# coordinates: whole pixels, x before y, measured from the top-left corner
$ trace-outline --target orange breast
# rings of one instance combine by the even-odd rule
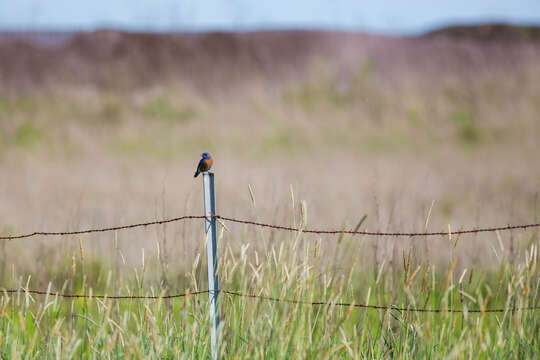
[[[209,170],[213,164],[213,158],[209,158],[211,159],[206,159],[203,161],[205,165],[205,170]]]

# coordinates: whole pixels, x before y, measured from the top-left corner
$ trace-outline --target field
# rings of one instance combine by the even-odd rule
[[[309,229],[353,229],[367,216],[358,229],[374,231],[444,231],[539,222],[540,48],[538,41],[503,42],[432,37],[396,38],[337,33],[280,33],[185,35],[143,35],[99,32],[34,45],[27,39],[0,37],[0,230],[2,236],[39,231],[66,231],[128,224],[203,213],[201,180],[192,176],[201,152],[209,151],[215,159],[217,213],[224,216]],[[538,228],[455,236],[402,238],[349,235],[319,235],[281,231],[225,222],[219,224],[220,281],[224,290],[281,299],[394,306],[402,308],[466,309],[457,313],[427,313],[281,302],[221,293],[223,358],[536,358],[539,350],[540,311],[511,311],[515,307],[534,307],[539,305]],[[0,352],[3,358],[209,358],[208,294],[156,300],[71,299],[26,293],[24,288],[80,294],[135,295],[163,295],[206,290],[205,236],[202,220],[191,220],[116,232],[3,241],[0,245],[0,289],[21,289],[0,298]],[[503,313],[471,313],[466,310],[504,308]]]

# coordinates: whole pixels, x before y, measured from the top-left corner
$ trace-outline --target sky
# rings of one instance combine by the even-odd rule
[[[112,28],[136,31],[193,31],[224,30],[229,31],[279,29],[321,29],[354,30],[385,34],[414,34],[451,24],[462,24],[484,22],[506,22],[516,24],[540,24],[540,0],[397,0],[376,1],[350,0],[271,0],[267,1],[245,0],[92,0],[0,0],[0,30],[93,30],[103,28]]]

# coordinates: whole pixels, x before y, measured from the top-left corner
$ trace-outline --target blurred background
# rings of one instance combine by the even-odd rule
[[[81,2],[57,0],[0,1],[0,234],[18,234],[38,230],[57,231],[125,224],[203,212],[201,179],[192,176],[203,150],[215,157],[218,214],[285,225],[299,224],[304,205],[308,228],[352,228],[366,214],[363,230],[413,231],[440,230],[535,222],[540,218],[539,180],[540,86],[540,2],[531,0],[433,2],[422,0],[402,2],[314,1],[184,1],[162,0],[150,2],[120,0]],[[125,266],[141,263],[141,248],[147,259],[159,260],[159,245],[173,267],[190,267],[193,257],[204,249],[203,227],[198,221],[157,228],[83,237],[87,253],[104,260],[121,251]],[[79,243],[66,238],[2,242],[2,273],[39,275],[40,264],[59,262],[79,251]],[[435,263],[447,257],[448,239],[390,241],[384,238],[367,240],[366,261],[392,261],[401,247],[412,246],[419,255]],[[488,264],[496,255],[493,234],[466,239],[456,248],[461,264]],[[231,232],[223,233],[221,246],[236,249],[245,243],[263,249],[274,241],[273,233],[230,224]],[[509,232],[500,234],[499,242],[511,256],[529,241],[529,235]]]

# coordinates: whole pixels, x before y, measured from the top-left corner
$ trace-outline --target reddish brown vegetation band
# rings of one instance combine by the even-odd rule
[[[504,66],[511,69],[536,57],[540,51],[540,28],[497,25],[486,25],[474,27],[456,27],[438,30],[420,37],[390,37],[348,32],[316,31],[277,31],[238,33],[171,33],[167,34],[133,33],[106,30],[84,33],[0,33],[0,78],[4,87],[11,90],[32,90],[43,88],[53,88],[59,85],[94,86],[105,89],[128,89],[172,82],[192,85],[207,92],[221,84],[227,87],[234,83],[261,76],[275,82],[305,75],[314,60],[324,59],[342,69],[347,68],[346,63],[352,61],[356,67],[370,58],[384,74],[400,68],[426,75],[430,70],[435,77],[446,71],[478,71],[494,66]]]

